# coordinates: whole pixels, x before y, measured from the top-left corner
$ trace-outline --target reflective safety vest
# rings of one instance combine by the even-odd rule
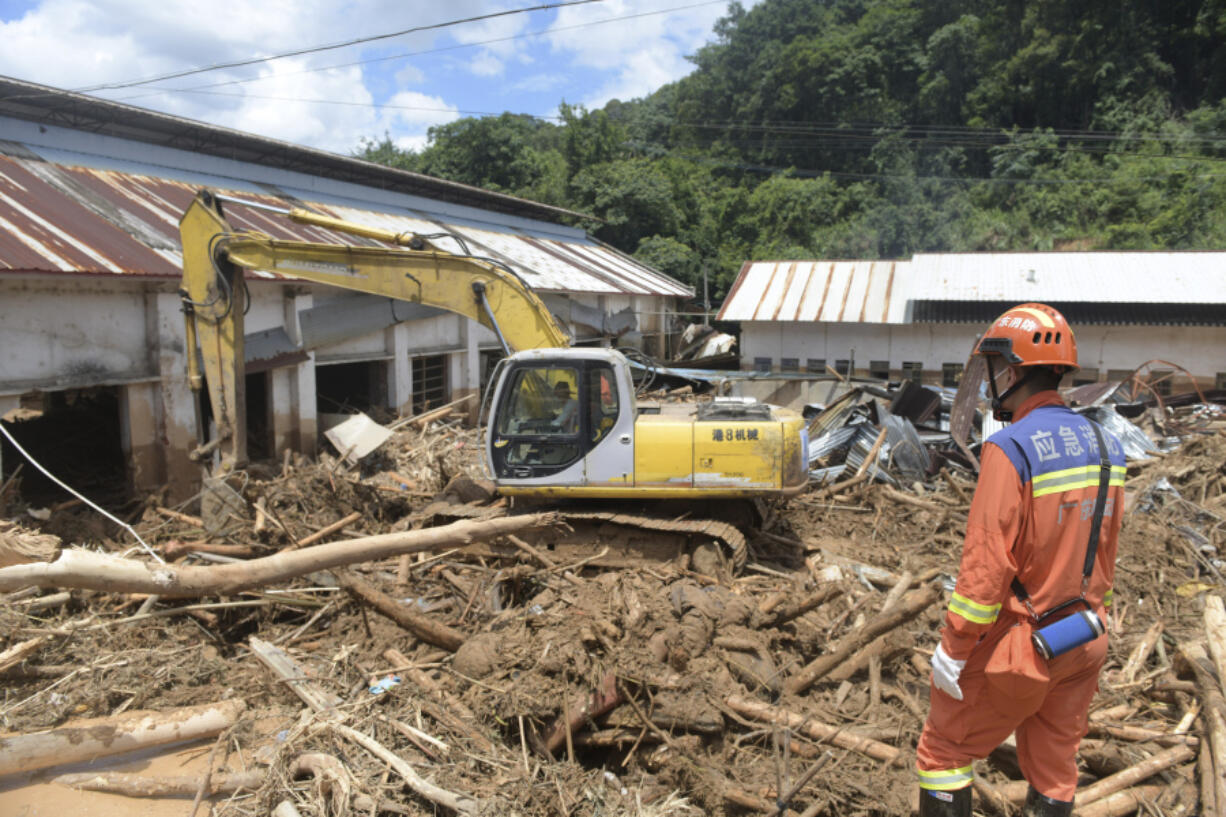
[[[1055,391],[1044,391],[1029,398],[1015,414],[1016,421],[987,440],[982,450],[980,475],[967,520],[966,536],[956,587],[948,609],[941,643],[952,658],[965,659],[977,641],[1002,615],[1026,616],[1026,608],[1011,594],[1010,583],[1016,575],[1027,590],[1038,614],[1080,594],[1083,568],[1099,481],[1100,463],[1097,441],[1089,420],[1067,408]],[[1122,520],[1125,461],[1121,444],[1108,430],[1102,429],[1112,467],[1097,556],[1085,597],[1101,617],[1110,604],[1120,524]]]

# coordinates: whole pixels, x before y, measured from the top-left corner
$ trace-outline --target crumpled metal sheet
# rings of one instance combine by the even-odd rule
[[[1118,414],[1112,405],[1103,405],[1079,410],[1079,412],[1101,424],[1105,428],[1115,435],[1123,446],[1126,459],[1130,461],[1142,461],[1152,459],[1151,455],[1160,451],[1146,433],[1130,421]]]
[[[857,433],[849,449],[842,476],[850,478],[855,475],[866,460],[880,433],[880,429],[868,423],[864,423],[856,425]],[[893,485],[899,484],[894,476],[887,470],[889,462],[888,458],[889,446],[883,443],[876,456],[876,467],[873,471],[873,477]]]
[[[859,431],[860,426],[868,424],[862,423],[831,429],[810,442],[808,450],[808,459],[810,463],[839,451],[849,446]]]
[[[833,466],[822,468],[809,470],[809,476],[811,481],[819,486],[834,482],[844,469],[844,465],[840,464]]]
[[[931,463],[931,457],[912,422],[905,417],[886,413],[881,416],[887,430],[887,436],[879,455],[879,460],[884,458],[886,466],[898,472],[909,481],[924,480]]]

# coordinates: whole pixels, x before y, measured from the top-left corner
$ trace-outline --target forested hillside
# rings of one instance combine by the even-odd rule
[[[766,0],[747,12],[734,2],[716,28],[716,40],[694,56],[695,72],[644,99],[612,102],[597,111],[562,104],[560,123],[519,115],[464,119],[430,130],[430,145],[419,153],[398,151],[385,138],[361,145],[361,157],[591,213],[604,223],[584,225],[597,236],[692,284],[708,266],[716,296],[722,295],[745,259],[903,257],[922,251],[1226,248],[1226,0],[1135,2],[1024,0]]]

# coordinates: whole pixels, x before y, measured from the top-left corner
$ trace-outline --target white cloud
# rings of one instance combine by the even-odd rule
[[[395,143],[403,149],[419,150],[426,146],[428,128],[456,120],[461,116],[455,106],[447,103],[439,97],[408,91],[395,94],[380,110],[380,115],[377,123],[380,135],[385,132],[400,135],[394,138]]]
[[[398,88],[399,87],[418,84],[425,80],[425,73],[414,65],[406,63],[395,73],[393,78]]]
[[[353,47],[179,78],[148,86],[103,92],[99,95],[195,119],[340,152],[354,150],[362,137],[381,138],[385,130],[399,145],[421,147],[429,127],[457,118],[459,108],[516,107],[516,94],[551,93],[597,108],[612,98],[639,98],[693,70],[685,58],[710,39],[713,22],[726,12],[726,1],[593,26],[599,20],[661,10],[661,4],[684,5],[688,0],[606,0],[551,12],[507,16]],[[520,7],[520,0],[449,0],[448,4],[406,3],[401,0],[256,0],[219,6],[184,0],[35,0],[36,4],[19,18],[0,23],[0,73],[73,90],[167,73]],[[457,44],[474,47],[431,56],[413,65],[401,60],[317,70],[322,67]],[[552,19],[552,34],[506,40],[544,28]],[[402,108],[377,108],[377,100]]]
[[[469,70],[477,76],[490,77],[502,75],[505,69],[504,62],[488,50],[484,50],[468,63]]]
[[[661,9],[658,0],[607,0],[603,3],[562,8],[548,40],[555,54],[564,55],[576,65],[608,71],[611,75],[605,84],[587,94],[583,102],[590,107],[600,107],[612,98],[629,99],[643,96],[690,73],[694,66],[685,59],[711,39],[714,23],[727,13],[727,2],[718,2],[656,14]],[[638,14],[646,15],[602,24],[597,21]],[[759,0],[746,0],[741,4],[748,8],[754,6]],[[568,28],[585,24],[582,28]]]
[[[223,13],[214,6],[183,0],[46,0],[19,18],[0,23],[0,73],[68,89],[82,89],[365,36],[426,23],[414,9],[395,0],[351,0],[345,4],[275,0],[226,5]],[[445,109],[427,114],[365,107],[375,103],[360,65],[315,72],[309,69],[361,59],[361,48],[347,48],[210,72],[134,88],[96,92],[100,96],[271,137],[345,153],[357,148],[361,137],[382,136],[384,131],[407,144],[424,143],[427,126],[454,118],[456,107],[436,97],[394,95],[393,103]],[[416,50],[430,48],[441,35],[431,31],[377,43],[377,47]],[[475,0],[458,0],[436,13],[441,21],[470,13],[481,4]],[[412,65],[404,65],[393,77],[396,89],[422,81],[424,74]]]

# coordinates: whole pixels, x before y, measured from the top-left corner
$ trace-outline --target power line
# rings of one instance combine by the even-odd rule
[[[732,168],[775,175],[785,173],[797,176],[815,178],[827,176],[857,180],[886,180],[927,181],[964,184],[973,183],[993,183],[1023,185],[1029,184],[1044,185],[1085,184],[1128,184],[1144,182],[1169,181],[1169,176],[1129,177],[1125,178],[1107,177],[1085,178],[1033,178],[1021,179],[969,176],[949,176],[867,173],[793,168],[735,162],[707,156],[698,156],[669,150],[665,156],[707,165]],[[1226,178],[1226,173],[1201,174],[1195,178],[1203,180]]]
[[[272,76],[261,76],[229,80],[183,89],[158,89],[170,93],[182,93],[232,85],[239,85],[337,69],[371,64],[450,51],[477,47],[612,23],[688,10],[695,8],[725,3],[728,0],[704,0],[696,3],[592,21],[565,26],[560,26],[480,41],[352,61],[279,74]],[[122,98],[118,101],[143,98],[151,94],[142,94]]]
[[[603,0],[562,0],[540,5],[491,13],[434,24],[424,25],[387,33],[352,39],[347,41],[303,48],[277,54],[238,60],[174,72],[132,81],[101,84],[75,90],[79,93],[90,93],[102,90],[115,90],[219,70],[269,62],[281,59],[349,47],[355,45],[402,36],[407,34],[433,30],[523,13],[594,3]]]
[[[945,147],[1009,151],[1036,151],[1058,153],[1079,153],[1100,156],[1126,156],[1157,160],[1175,160],[1221,162],[1226,158],[1201,154],[1162,154],[1074,145],[1041,145],[1007,142],[1008,133],[985,131],[982,139],[937,138],[933,135],[904,136],[899,138],[918,149],[936,149]],[[807,133],[796,129],[779,131],[786,135],[829,137],[825,139],[776,139],[768,141],[744,139],[723,139],[720,144],[742,148],[785,150],[867,151],[881,140],[881,134],[825,128],[819,128]],[[292,97],[187,89],[163,89],[168,91],[243,99],[355,107],[372,109],[446,113],[480,117],[500,116],[504,113],[540,120],[555,122],[563,120],[561,116],[515,112],[497,112],[440,107],[403,105],[298,97]],[[721,127],[720,123],[671,119],[672,124],[688,127]],[[1187,140],[1182,137],[1167,137],[1166,142],[1186,146]],[[1205,140],[1193,140],[1215,146],[1226,139]],[[772,129],[759,126],[754,126],[764,134],[775,133]],[[1130,138],[1121,136],[1118,141],[1129,142]]]

